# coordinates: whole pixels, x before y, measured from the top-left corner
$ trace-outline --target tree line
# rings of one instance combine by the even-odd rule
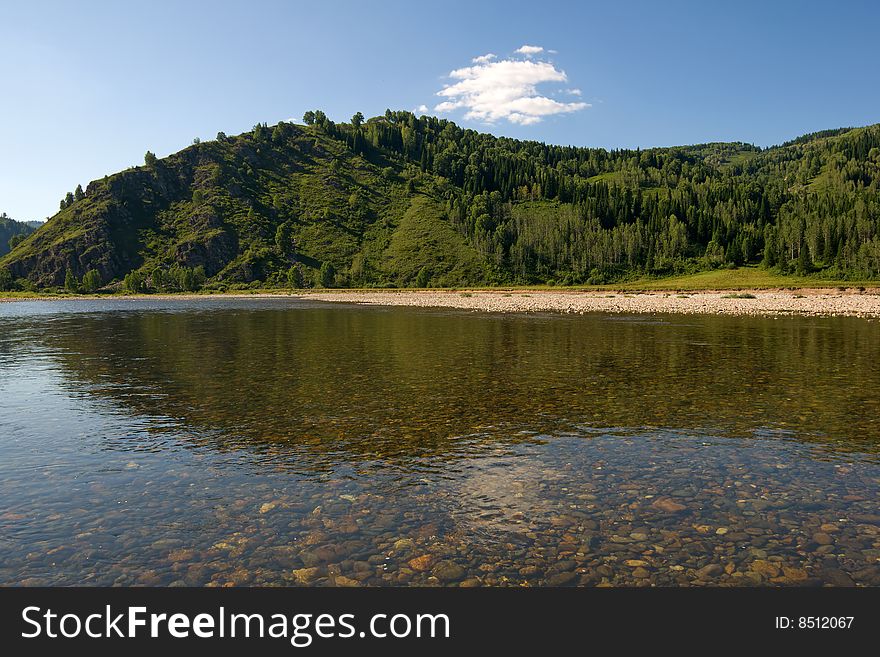
[[[784,273],[822,273],[830,277],[869,279],[880,275],[880,127],[827,131],[766,150],[747,144],[711,144],[672,148],[610,150],[549,145],[494,136],[462,128],[447,120],[388,110],[385,115],[365,121],[359,112],[350,123],[334,123],[321,111],[308,112],[303,120],[367,156],[392,152],[440,182],[451,221],[490,261],[498,279],[525,283],[556,279],[572,282],[606,282],[632,273],[659,275],[715,267],[759,263]],[[551,213],[537,204],[529,211],[529,201],[554,201],[560,209]]]

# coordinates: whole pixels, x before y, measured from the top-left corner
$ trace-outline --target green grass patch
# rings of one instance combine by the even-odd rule
[[[600,286],[593,289],[613,289],[664,290],[677,291],[771,289],[785,288],[878,287],[879,281],[852,281],[830,280],[807,276],[783,275],[755,266],[747,266],[734,269],[722,269],[662,278],[642,278],[622,283]]]
[[[454,287],[482,280],[484,275],[484,265],[478,252],[466,242],[445,218],[440,207],[429,198],[415,197],[392,234],[388,248],[384,252],[382,267],[401,286],[414,286],[422,269],[426,270],[427,282],[433,287]]]

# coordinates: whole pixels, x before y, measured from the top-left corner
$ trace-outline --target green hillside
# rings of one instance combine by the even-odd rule
[[[35,222],[22,222],[16,221],[7,216],[5,212],[0,215],[0,256],[10,252],[10,242],[13,247],[42,224]]]
[[[640,150],[612,150],[566,147],[496,137],[461,128],[446,120],[390,111],[380,117],[337,125],[320,112],[307,112],[304,124],[258,125],[249,133],[195,144],[162,160],[148,153],[143,165],[97,180],[67,196],[57,214],[0,260],[0,286],[90,289],[121,286],[138,291],[257,286],[447,286],[507,284],[601,284],[679,276],[746,265],[760,265],[775,276],[796,276],[800,279],[868,280],[880,277],[880,126],[823,131],[766,150],[738,142]]]

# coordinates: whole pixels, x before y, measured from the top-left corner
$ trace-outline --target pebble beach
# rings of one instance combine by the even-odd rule
[[[814,289],[665,291],[605,291],[526,289],[424,290],[389,290],[323,289],[294,291],[194,294],[113,295],[97,297],[106,300],[122,300],[145,299],[153,300],[182,299],[189,300],[212,299],[299,298],[313,301],[391,306],[405,306],[431,308],[449,308],[498,313],[618,313],[622,314],[655,313],[770,316],[830,316],[880,318],[880,289],[850,288],[812,288]],[[0,297],[0,302],[53,301],[77,301],[97,298],[92,296],[19,296],[15,297]]]
[[[688,292],[612,292],[531,290],[413,291],[367,291],[355,290],[310,292],[296,295],[302,298],[321,301],[378,305],[452,308],[491,312],[627,313],[670,313],[781,316],[790,315],[817,316],[850,316],[870,318],[880,317],[880,292],[854,289],[800,289],[796,290],[710,291]]]

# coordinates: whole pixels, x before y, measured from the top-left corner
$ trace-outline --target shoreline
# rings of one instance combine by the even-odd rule
[[[626,314],[699,314],[777,316],[839,316],[869,318],[880,318],[880,293],[863,291],[857,289],[833,290],[819,288],[794,290],[710,290],[687,292],[639,292],[520,290],[393,291],[343,291],[298,293],[295,297],[328,302],[373,305],[452,308],[476,311],[510,313],[551,312],[570,314],[603,313]]]
[[[869,318],[880,318],[880,290],[852,288],[843,289],[825,288],[738,290],[663,291],[557,290],[517,288],[444,290],[350,290],[304,290],[218,293],[214,294],[186,294],[0,297],[0,302],[118,300],[173,300],[291,298],[334,303],[432,308],[450,308],[485,312],[514,313],[545,312],[571,314],[600,313],[631,314],[705,314],[771,316],[839,316]]]

